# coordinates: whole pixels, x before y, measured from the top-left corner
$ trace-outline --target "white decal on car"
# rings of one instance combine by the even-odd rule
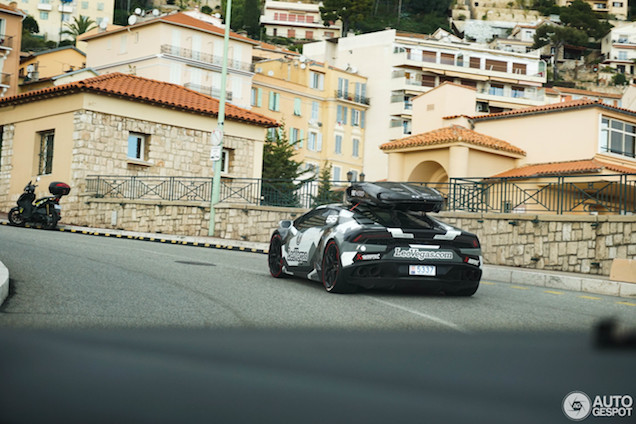
[[[454,256],[452,252],[444,251],[436,251],[416,249],[414,248],[404,249],[397,246],[394,251],[394,257],[399,258],[411,259],[426,260],[452,260]]]

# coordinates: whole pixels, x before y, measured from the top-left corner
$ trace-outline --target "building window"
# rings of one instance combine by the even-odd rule
[[[251,89],[250,102],[251,106],[257,107],[261,107],[262,105],[262,89],[260,88],[253,88]]]
[[[312,103],[311,116],[311,120],[318,122],[319,120],[319,114],[320,104],[317,102],[313,101]]]
[[[313,35],[313,31],[306,31],[305,36],[305,38],[310,40],[314,38]]]
[[[272,92],[270,92],[269,99],[269,109],[273,111],[280,111],[280,93]]]
[[[359,154],[359,145],[360,143],[359,139],[354,138],[352,141],[353,145],[352,154],[352,156],[357,158],[357,157],[361,156]]]
[[[221,174],[225,174],[229,173],[230,155],[230,151],[231,150],[223,148],[225,149],[222,149],[221,160]]]
[[[333,166],[332,171],[333,172],[332,179],[334,181],[340,181],[341,179],[341,167],[337,166]]]
[[[314,89],[323,90],[324,88],[324,74],[312,71],[310,73],[310,88]]]
[[[88,1],[82,1],[81,4],[82,9],[88,9],[89,6]]]
[[[322,149],[322,134],[312,131],[311,130],[308,134],[308,138],[307,149],[311,151],[316,151],[320,152]]]
[[[287,37],[290,38],[295,38],[295,30],[293,29],[288,29],[287,32]]]
[[[148,136],[144,134],[136,133],[131,132],[128,137],[127,157],[134,160],[145,161],[147,160],[148,140],[147,141]]]
[[[636,149],[635,143],[636,139],[636,124],[603,117],[601,122],[600,139],[600,148],[601,152],[607,152],[634,158]]]
[[[38,166],[38,175],[46,175],[52,173],[52,167],[54,147],[54,131],[46,131],[39,133],[40,140],[40,144]]]
[[[357,110],[352,108],[351,113],[351,125],[354,126],[360,126],[360,111]]]
[[[525,91],[524,87],[516,86],[512,86],[512,97],[515,98],[523,98],[525,95]]]
[[[325,38],[333,38],[334,36],[334,32],[328,31],[327,30],[324,34]]]
[[[490,95],[503,96],[504,94],[504,85],[502,84],[494,84],[494,83],[490,85],[489,92]]]
[[[49,12],[41,11],[40,12],[39,16],[41,20],[48,20],[49,16]]]
[[[297,149],[299,149],[303,147],[303,130],[301,130],[297,128],[292,128],[290,129],[290,133],[289,142]]]
[[[294,110],[293,114],[296,116],[301,116],[301,107],[302,103],[300,98],[295,98],[294,101]]]
[[[98,2],[97,5],[97,10],[99,11],[103,11],[104,9],[104,3],[102,2]]]
[[[341,154],[342,152],[342,135],[336,135],[335,138],[335,148],[334,150],[336,154]]]

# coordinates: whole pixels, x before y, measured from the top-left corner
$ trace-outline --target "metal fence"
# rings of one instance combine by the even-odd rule
[[[446,200],[445,210],[457,211],[507,213],[514,212],[541,213],[596,213],[619,214],[636,213],[636,174],[554,177],[533,181],[517,178],[479,179],[455,178],[446,183],[409,182],[413,184],[435,188],[443,194]],[[219,202],[260,205],[298,207],[308,208],[320,204],[342,201],[344,189],[350,184],[346,181],[329,181],[329,191],[318,181],[302,183],[291,183],[287,181],[234,178],[221,180]],[[100,198],[210,202],[213,179],[200,177],[94,176],[87,177],[87,191],[94,196]]]

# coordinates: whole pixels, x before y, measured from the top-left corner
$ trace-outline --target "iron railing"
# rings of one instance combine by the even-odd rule
[[[161,46],[161,53],[175,56],[218,66],[222,66],[223,62],[223,56],[215,55],[199,51],[184,48],[172,45],[165,44]],[[228,67],[234,69],[246,71],[250,72],[254,72],[254,65],[250,63],[231,59],[228,59]]]
[[[586,213],[621,214],[636,213],[636,174],[588,176],[562,176],[547,178],[534,182],[518,178],[490,178],[482,179],[454,178],[445,183],[410,182],[410,183],[434,188],[440,191],[446,199],[445,210],[457,211],[507,213]],[[311,181],[303,183],[291,183],[286,181],[239,178],[223,178],[220,187],[220,202],[259,205],[299,207],[308,208],[320,204],[342,201],[344,189],[350,184],[346,181],[329,181],[330,190],[325,190],[319,181]],[[87,191],[95,197],[104,198],[177,201],[211,202],[212,178],[198,177],[93,176],[87,177]]]

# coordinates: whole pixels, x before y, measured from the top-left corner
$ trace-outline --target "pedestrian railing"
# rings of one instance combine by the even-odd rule
[[[621,174],[617,175],[581,176],[560,176],[533,180],[516,178],[454,178],[446,183],[410,182],[414,184],[435,188],[446,198],[445,209],[455,211],[507,213],[578,213],[631,214],[636,213],[636,174]],[[222,178],[220,186],[219,202],[228,203],[309,208],[320,204],[341,202],[345,188],[350,184],[346,181],[322,181],[292,182],[287,181],[239,178]],[[100,198],[178,201],[211,202],[212,179],[201,177],[165,177],[92,175],[87,178],[87,191],[95,197]]]

